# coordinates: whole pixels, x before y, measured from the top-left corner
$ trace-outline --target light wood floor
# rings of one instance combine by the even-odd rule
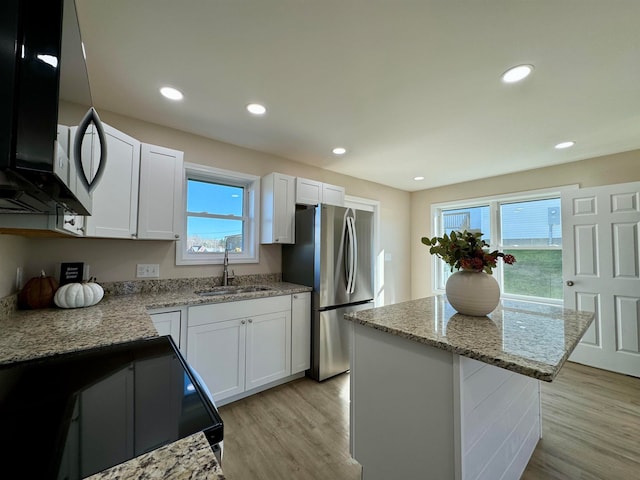
[[[348,373],[320,383],[304,378],[220,408],[225,427],[223,469],[228,480],[310,480],[315,479],[360,480],[360,467],[348,454]],[[640,380],[567,362],[555,382],[543,384],[543,436],[523,476],[522,480],[596,479],[617,480],[640,479]]]

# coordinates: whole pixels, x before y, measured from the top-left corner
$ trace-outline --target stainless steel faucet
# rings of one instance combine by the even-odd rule
[[[228,243],[229,239],[228,236],[225,240],[224,258],[223,263],[223,269],[222,286],[228,286],[230,281],[235,278],[235,273],[233,269],[231,275],[229,275],[228,268]]]

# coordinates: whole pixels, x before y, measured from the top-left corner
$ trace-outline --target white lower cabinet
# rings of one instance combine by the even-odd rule
[[[184,312],[185,308],[174,307],[172,308],[153,309],[147,311],[151,318],[155,328],[160,336],[170,335],[175,343],[184,355],[185,352],[185,339],[186,322],[182,323],[182,318],[186,316]]]
[[[155,327],[159,335],[163,336],[166,335],[170,335],[176,344],[179,345],[180,339],[180,326],[181,316],[179,311],[171,311],[173,312],[155,313],[150,314]]]
[[[292,333],[291,360],[292,374],[305,371],[310,368],[311,356],[311,296],[310,292],[292,294],[292,301],[291,305],[292,315],[292,325],[291,329]]]
[[[213,396],[215,402],[244,392],[245,384],[246,319],[234,319],[234,320],[220,321],[192,327],[188,327],[188,346],[187,361],[198,373],[202,377]]]
[[[201,376],[217,402],[257,388],[291,375],[291,295],[287,295],[251,300],[194,306],[188,308],[187,349],[187,361]]]

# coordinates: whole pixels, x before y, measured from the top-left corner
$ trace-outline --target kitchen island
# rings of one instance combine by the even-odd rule
[[[352,335],[351,364],[351,421],[350,442],[352,455],[363,467],[363,480],[388,479],[519,479],[541,435],[540,381],[552,381],[593,320],[593,313],[574,311],[551,305],[505,300],[488,317],[470,317],[456,313],[443,295],[353,313],[344,317],[351,322]]]

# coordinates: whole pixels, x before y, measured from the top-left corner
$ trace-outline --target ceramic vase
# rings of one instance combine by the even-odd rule
[[[453,308],[458,312],[464,315],[477,316],[484,316],[492,312],[498,305],[500,298],[500,291],[498,283],[493,276],[483,272],[461,270],[452,274],[448,279],[446,285],[446,293],[448,301]]]

